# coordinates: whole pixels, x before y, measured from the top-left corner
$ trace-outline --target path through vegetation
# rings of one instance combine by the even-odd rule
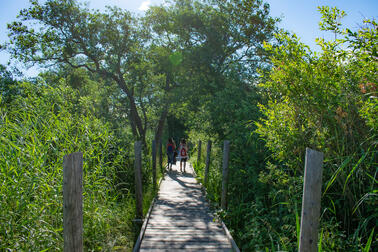
[[[173,167],[172,171],[167,174],[161,184],[159,193],[152,210],[143,239],[141,244],[140,251],[170,251],[174,250],[199,251],[203,250],[208,251],[232,251],[231,244],[226,235],[220,223],[214,221],[214,217],[211,212],[201,190],[201,186],[197,182],[193,175],[192,167],[186,169],[187,174],[179,172],[179,165]]]

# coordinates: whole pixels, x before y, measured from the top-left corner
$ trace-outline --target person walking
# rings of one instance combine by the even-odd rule
[[[186,140],[183,138],[180,143],[179,149],[180,159],[180,172],[182,172],[182,166],[184,166],[184,173],[186,172],[185,170],[186,166],[186,162],[188,157],[188,147],[186,143]],[[184,164],[184,165],[181,164],[185,163]]]
[[[174,153],[176,149],[176,146],[174,141],[173,138],[169,138],[168,141],[167,146],[166,150],[167,148],[168,164],[168,168],[171,172],[174,162]]]

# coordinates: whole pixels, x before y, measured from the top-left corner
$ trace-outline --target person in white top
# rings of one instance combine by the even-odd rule
[[[185,138],[181,139],[179,148],[180,162],[180,172],[182,172],[182,163],[184,163],[184,173],[186,172],[185,170],[186,166],[186,162],[188,157],[188,149]]]

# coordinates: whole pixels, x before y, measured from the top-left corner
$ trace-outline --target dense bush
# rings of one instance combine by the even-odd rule
[[[344,38],[327,42],[319,38],[318,43],[323,50],[318,55],[312,52],[293,35],[282,32],[276,35],[280,46],[266,45],[266,49],[272,54],[272,62],[274,66],[261,86],[268,99],[268,104],[259,106],[264,115],[256,131],[262,137],[273,154],[272,164],[268,164],[266,170],[260,174],[260,181],[271,186],[270,200],[272,204],[285,204],[285,215],[292,218],[281,218],[281,231],[277,234],[285,234],[291,250],[296,248],[296,238],[294,217],[299,214],[300,199],[304,162],[305,148],[310,147],[324,152],[321,222],[320,235],[322,239],[320,246],[327,251],[355,251],[364,249],[375,229],[377,213],[374,203],[376,199],[376,176],[377,158],[376,154],[377,136],[377,92],[376,88],[377,78],[377,24],[373,21],[366,21],[365,26],[355,33],[349,30],[342,31],[336,24],[336,19],[344,16],[339,10],[325,7],[320,8],[324,18],[321,28],[329,30]]]
[[[105,250],[118,247],[126,249],[131,247],[134,239],[131,220],[134,216],[134,204],[127,191],[116,190],[122,188],[133,188],[133,182],[126,186],[120,184],[119,174],[133,178],[133,169],[129,164],[129,148],[114,136],[108,125],[89,113],[73,113],[75,104],[71,102],[76,91],[68,87],[60,87],[54,88],[40,83],[18,82],[7,82],[7,90],[17,90],[17,92],[9,93],[2,92],[0,112],[0,168],[0,250],[32,251],[51,250],[63,247],[62,173],[63,156],[73,152],[82,152],[84,159],[84,175],[83,179],[84,189],[84,246],[89,250]]]
[[[197,117],[204,117],[196,131],[202,131],[204,134],[192,133],[191,138],[205,140],[210,137],[219,141],[213,148],[210,182],[207,188],[210,198],[218,204],[221,187],[221,160],[222,144],[219,140],[230,139],[232,143],[230,161],[229,200],[227,210],[218,212],[228,226],[241,249],[245,251],[280,250],[297,251],[299,236],[305,149],[309,147],[324,152],[322,203],[319,236],[319,251],[367,251],[377,244],[375,229],[377,214],[374,204],[376,200],[377,144],[377,24],[373,21],[368,21],[356,33],[334,25],[332,17],[340,18],[344,14],[336,9],[321,7],[324,20],[321,24],[322,29],[331,31],[341,38],[331,41],[317,40],[323,51],[315,54],[295,36],[282,31],[276,34],[276,44],[266,44],[266,51],[271,57],[272,68],[262,71],[258,89],[248,89],[242,82],[228,82],[227,90],[215,90],[212,102],[208,101]],[[204,164],[195,165],[198,174],[203,177]],[[260,112],[254,109],[259,102]]]

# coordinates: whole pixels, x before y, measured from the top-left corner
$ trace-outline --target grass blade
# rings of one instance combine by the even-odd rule
[[[348,175],[346,180],[344,184],[343,193],[345,192],[346,186],[348,182],[348,181],[353,174],[356,169],[359,165],[359,164],[363,162],[366,157],[369,153],[369,148],[365,153],[358,161],[354,166]]]
[[[350,155],[347,159],[346,158],[343,162],[338,168],[332,176],[331,178],[328,182],[326,188],[323,193],[323,197],[327,191],[331,186],[334,182],[339,174],[344,168],[351,160],[353,158],[353,154],[351,157]]]
[[[370,251],[370,247],[372,242],[374,231],[375,228],[373,228],[370,234],[369,238],[365,247],[364,249],[363,247],[363,252],[368,252]]]

